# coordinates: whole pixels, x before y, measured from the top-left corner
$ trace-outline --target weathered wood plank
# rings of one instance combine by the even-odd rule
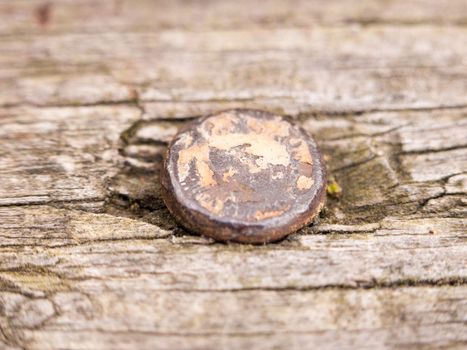
[[[100,107],[60,108],[50,109],[26,108],[0,110],[1,125],[0,130],[0,204],[44,203],[62,201],[78,201],[101,202],[106,198],[105,179],[115,173],[115,167],[118,161],[117,141],[123,128],[128,127],[138,119],[141,113],[138,108],[129,106],[114,107],[110,106]]]
[[[310,328],[297,333],[296,343],[272,328],[265,335],[230,328],[226,336],[218,329],[208,335],[195,330],[180,334],[175,331],[139,329],[132,316],[140,307],[126,301],[123,313],[114,316],[115,301],[107,303],[94,296],[110,293],[109,300],[140,300],[138,295],[198,293],[212,297],[217,293],[239,293],[277,291],[279,300],[288,300],[282,294],[290,290],[300,296],[303,290],[314,300],[322,288],[331,288],[338,293],[356,293],[347,289],[371,288],[370,295],[401,285],[421,286],[460,284],[460,290],[465,291],[467,245],[465,212],[458,200],[466,191],[465,175],[458,173],[457,165],[444,164],[444,178],[427,179],[425,167],[406,162],[406,158],[455,152],[462,156],[465,145],[461,137],[449,140],[451,133],[463,136],[465,109],[431,111],[369,113],[353,116],[299,116],[297,121],[316,135],[327,157],[331,173],[344,188],[340,201],[330,200],[326,214],[318,226],[309,228],[279,244],[261,247],[214,244],[209,240],[181,234],[161,204],[156,184],[164,144],[185,121],[157,120],[141,121],[141,110],[131,106],[36,108],[5,108],[4,151],[13,161],[22,154],[62,154],[70,149],[68,163],[74,164],[85,153],[92,156],[85,166],[52,173],[54,179],[73,183],[78,175],[100,189],[97,203],[90,208],[78,203],[81,210],[106,211],[110,214],[76,211],[76,200],[89,204],[64,186],[48,189],[55,200],[25,199],[19,203],[10,195],[12,187],[0,187],[5,206],[1,211],[0,277],[2,290],[38,318],[18,315],[2,321],[6,344],[24,344],[33,349],[52,343],[67,348],[80,347],[79,339],[86,338],[88,347],[113,348],[129,343],[136,347],[152,347],[156,338],[165,346],[189,347],[195,338],[200,347],[210,347],[222,338],[230,348],[262,341],[264,346],[298,346],[305,341],[318,344],[326,341],[330,348],[354,343],[363,345],[370,334],[381,334],[381,338],[371,337],[373,346],[383,347],[397,328],[403,335],[395,343],[416,347],[423,346],[418,342],[413,344],[414,334],[437,333],[436,337],[426,338],[426,346],[463,346],[463,323],[424,325],[421,321],[414,325],[361,331],[342,331],[338,323],[326,330]],[[52,326],[58,310],[69,310],[65,302],[77,294],[84,294],[101,316],[87,316],[87,322],[106,323],[108,319],[127,320],[131,326],[126,330],[117,325],[102,329],[91,326],[70,331]],[[33,188],[44,188],[46,182],[28,175],[24,168],[3,168],[5,179],[23,179]],[[102,151],[113,155],[101,172],[97,173],[94,160],[102,158]],[[426,118],[436,118],[440,132],[424,128]],[[427,135],[437,135],[424,151],[421,147]],[[48,168],[31,158],[28,167]],[[83,306],[81,301],[70,312],[83,314]],[[63,209],[46,206],[23,206],[27,204],[49,203]],[[443,206],[432,202],[444,199],[455,200]],[[24,298],[43,300],[32,307]],[[400,316],[400,310],[389,304],[386,308]],[[52,140],[56,137],[61,141],[43,145],[44,140]],[[447,127],[456,127],[455,133],[442,132]],[[339,342],[330,341],[331,334],[338,335]],[[13,327],[18,320],[27,326]],[[354,320],[356,327],[367,327]],[[440,336],[446,329],[451,336]],[[265,320],[269,328],[276,324]],[[211,300],[209,305],[222,307]],[[159,321],[145,318],[151,324]],[[343,315],[345,322],[353,319]],[[423,306],[432,312],[436,308]],[[433,289],[439,292],[447,287]],[[297,306],[286,302],[293,309]]]
[[[107,197],[107,190],[134,200],[146,199],[146,204],[155,209],[161,206],[158,190],[158,172],[164,145],[184,122],[155,121],[139,122],[142,112],[135,106],[104,106],[99,107],[23,108],[9,108],[1,111],[3,126],[0,131],[2,148],[2,184],[0,191],[2,204],[38,203],[91,200],[102,203]],[[462,136],[467,132],[464,109],[446,111],[399,113],[395,112],[371,113],[355,117],[318,116],[304,119],[302,125],[317,137],[323,150],[328,158],[328,167],[345,188],[343,195],[345,213],[361,208],[368,212],[368,206],[380,205],[379,209],[391,214],[388,205],[397,205],[399,213],[405,202],[407,208],[406,213],[412,213],[410,208],[434,197],[442,196],[446,190],[444,182],[465,170],[465,141]],[[429,134],[424,126],[426,118],[436,118],[437,124],[432,126]],[[420,154],[420,147],[414,152],[414,144],[427,145],[427,152]],[[362,191],[361,183],[371,183],[372,192]],[[438,162],[444,157],[455,160],[451,162]],[[429,169],[424,168],[429,159],[433,163]],[[465,186],[459,189],[459,194],[465,193]]]
[[[466,348],[467,222],[467,87],[466,70],[467,5],[465,1],[293,1],[268,0],[256,7],[245,1],[105,1],[0,1],[0,349],[255,349],[352,348],[411,349]],[[222,244],[182,231],[168,213],[159,195],[159,170],[166,145],[178,129],[194,117],[221,109],[238,107],[263,108],[285,114],[314,134],[325,156],[332,182],[326,207],[318,221],[281,242],[263,246]]]
[[[457,287],[429,288],[428,287],[372,290],[268,291],[251,291],[211,293],[179,292],[162,293],[145,290],[133,290],[122,293],[113,291],[95,292],[58,292],[51,299],[42,298],[32,299],[22,295],[2,293],[0,297],[6,307],[5,318],[12,320],[7,329],[9,337],[19,339],[19,344],[29,349],[125,349],[129,348],[148,349],[184,349],[231,348],[287,349],[318,346],[325,349],[358,349],[391,348],[396,349],[461,348],[467,343],[465,321],[466,307],[465,300],[467,296],[465,288]]]
[[[435,218],[427,219],[408,219],[388,218],[372,225],[323,225],[316,228],[315,233],[322,232],[326,235],[299,235],[282,244],[260,247],[214,244],[209,240],[201,239],[193,241],[173,236],[170,231],[137,221],[100,214],[95,214],[44,207],[7,208],[2,210],[2,250],[0,254],[0,278],[6,289],[43,296],[46,292],[71,288],[97,291],[116,288],[158,290],[219,290],[268,289],[372,286],[410,283],[420,281],[463,283],[467,272],[467,240],[464,234],[467,223],[466,219]],[[18,217],[22,217],[23,223],[18,231]],[[49,277],[51,281],[44,286],[43,281]]]
[[[353,24],[368,25],[373,24],[412,25],[434,23],[441,25],[465,25],[467,20],[467,6],[463,0],[452,0],[445,2],[432,0],[424,1],[410,1],[394,0],[382,2],[375,0],[365,0],[356,2],[326,1],[292,1],[287,4],[278,0],[270,0],[262,1],[262,6],[254,7],[247,0],[235,1],[166,1],[138,0],[137,4],[131,0],[106,0],[97,2],[89,0],[55,0],[45,2],[41,0],[0,1],[0,16],[4,19],[0,24],[0,35],[15,35],[33,33],[40,31],[46,33],[75,32],[84,32],[156,30],[172,28],[189,28],[193,30],[227,29],[234,28],[266,28],[299,26],[330,25],[335,26]]]
[[[205,32],[169,31],[125,34],[125,40],[119,33],[94,34],[66,34],[55,36],[40,36],[19,40],[6,38],[0,42],[0,64],[8,69],[0,71],[3,76],[0,103],[4,105],[24,104],[53,105],[70,105],[133,101],[137,99],[143,102],[202,102],[235,101],[253,103],[262,107],[280,108],[287,113],[294,114],[319,110],[339,111],[388,109],[454,107],[467,105],[466,95],[465,62],[467,29],[454,27],[417,26],[413,27],[377,27],[250,30],[221,30]]]

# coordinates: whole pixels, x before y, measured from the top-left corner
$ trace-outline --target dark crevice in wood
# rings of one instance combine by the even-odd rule
[[[19,203],[14,202],[10,203],[6,203],[0,204],[0,207],[18,207],[39,206],[51,206],[55,207],[55,206],[59,207],[64,204],[74,204],[85,203],[83,204],[92,203],[96,203],[103,202],[107,199],[104,197],[96,197],[92,198],[74,199],[72,198],[64,200],[51,200],[27,201]]]
[[[339,173],[339,172],[351,169],[365,164],[370,162],[378,158],[378,156],[374,155],[367,159],[363,160],[359,162],[353,163],[340,167],[332,169],[332,173]]]
[[[363,281],[353,281],[348,283],[336,284],[329,284],[313,286],[265,286],[251,287],[229,288],[172,288],[150,289],[154,292],[163,293],[179,292],[186,293],[247,293],[252,291],[281,293],[288,292],[312,292],[328,290],[383,290],[403,288],[444,287],[467,286],[467,276],[452,276],[439,279],[413,279],[409,278],[390,281],[379,280]],[[33,290],[30,291],[19,286],[12,284],[8,281],[4,281],[0,279],[0,283],[4,292],[17,293],[29,298],[44,298],[37,296],[37,291]],[[79,288],[73,288],[71,282],[97,280],[110,281],[112,276],[101,279],[94,276],[68,277],[62,274],[60,279],[69,291],[79,291]],[[136,275],[123,278],[129,280],[138,276]],[[47,292],[46,295],[54,294],[54,292]],[[20,268],[15,270],[21,272]],[[121,279],[121,276],[114,277]]]
[[[348,18],[336,23],[316,20],[311,27],[317,30],[327,30],[347,28],[354,28],[357,26],[364,28],[396,27],[399,28],[424,27],[426,26],[444,28],[463,28],[467,26],[467,19],[447,20],[447,21],[435,19],[412,20],[394,19],[388,20],[374,17],[372,18]],[[106,35],[119,33],[120,27],[113,30],[108,30],[98,26],[89,27],[84,30],[79,30],[67,29],[66,31],[54,29],[49,29],[45,32],[40,33],[36,32],[21,30],[17,30],[12,33],[0,34],[0,40],[19,40],[32,39],[36,40],[47,37],[56,37],[64,35],[76,35],[85,36]],[[125,34],[140,34],[151,33],[155,30],[163,30],[168,31],[176,29],[180,29],[175,26],[157,28],[147,25],[133,25],[125,29]],[[282,22],[273,21],[262,24],[261,28],[267,30],[274,30],[278,28],[282,29],[293,30],[310,29],[310,24],[298,24],[284,25]],[[218,25],[210,27],[202,27],[198,29],[181,29],[189,33],[200,33],[222,31],[234,31],[238,28],[234,25]],[[243,23],[242,31],[249,29],[254,30],[259,28],[256,26],[249,27]]]
[[[138,335],[147,335],[159,337],[184,337],[188,338],[203,337],[251,338],[254,337],[271,337],[279,335],[285,335],[289,334],[294,335],[313,335],[324,334],[335,331],[330,329],[316,330],[287,330],[261,331],[239,332],[227,332],[223,331],[217,332],[166,332],[147,330],[134,329],[130,330],[124,329],[113,330],[111,329],[87,328],[73,329],[68,327],[64,333],[76,333],[89,332],[101,334]],[[382,327],[353,329],[348,332],[369,332],[373,333],[379,330],[384,330],[397,329],[397,327]],[[426,326],[465,324],[463,321],[439,321],[439,322],[423,324]],[[47,330],[54,331],[63,331],[63,328],[53,327],[47,327]],[[467,342],[458,341],[460,342],[450,342],[449,345],[458,344],[460,345],[467,344]],[[409,344],[412,345],[427,345],[423,342],[414,342]],[[30,328],[24,327],[20,327],[21,330],[25,330]],[[406,343],[396,345],[402,346],[409,345]]]
[[[204,103],[225,102],[226,98],[168,100],[159,100],[153,99],[147,100],[135,98],[130,100],[105,101],[90,103],[64,103],[60,104],[52,103],[41,105],[27,102],[6,104],[0,105],[1,108],[35,107],[36,108],[68,108],[109,106],[122,105],[134,106],[144,112],[144,103],[151,103]],[[310,107],[309,111],[298,113],[290,116],[294,119],[307,118],[316,114],[330,116],[352,116],[357,117],[366,114],[384,112],[425,112],[449,110],[463,109],[467,108],[467,104],[458,104],[456,105],[445,105],[421,107],[412,107],[378,108],[356,109],[347,108],[346,110],[336,110],[323,108],[319,109]],[[228,102],[254,102],[258,100],[275,98],[276,99],[292,99],[292,97],[281,97],[256,96],[249,98],[229,98]],[[168,121],[175,122],[178,120],[187,120],[196,118],[202,115],[185,115],[172,118],[168,117],[155,118],[144,120],[149,122],[158,121]]]
[[[458,145],[450,147],[444,147],[433,149],[428,148],[423,150],[417,151],[403,151],[399,153],[394,154],[394,156],[411,155],[424,155],[428,154],[439,153],[449,151],[466,149],[467,148],[467,144],[461,144],[463,145]]]
[[[381,132],[377,132],[369,134],[370,133],[358,133],[350,134],[338,137],[334,137],[326,138],[325,140],[326,142],[339,141],[345,140],[362,137],[369,138],[379,137],[381,136],[388,135],[400,130],[405,127],[409,125],[408,123],[403,125],[399,125],[388,130]]]
[[[9,108],[32,107],[41,109],[44,108],[70,108],[89,107],[112,106],[122,106],[120,105],[134,106],[140,108],[138,99],[127,99],[111,101],[102,101],[90,103],[57,103],[37,104],[29,102],[16,103],[4,104],[0,104],[0,108]]]

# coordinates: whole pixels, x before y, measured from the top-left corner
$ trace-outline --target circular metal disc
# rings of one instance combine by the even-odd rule
[[[326,173],[322,158],[313,139],[301,128],[280,117],[264,111],[239,109],[222,112],[199,119],[178,133],[169,146],[161,178],[163,198],[170,211],[185,228],[218,240],[257,243],[275,241],[309,223],[322,207],[325,195]]]

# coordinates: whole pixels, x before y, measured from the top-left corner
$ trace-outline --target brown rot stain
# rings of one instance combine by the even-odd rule
[[[221,240],[257,243],[277,240],[308,223],[318,211],[324,200],[325,176],[324,164],[314,141],[304,130],[278,116],[264,111],[237,109],[222,112],[199,119],[176,135],[169,148],[162,175],[163,196],[167,206],[182,225],[196,232]]]
[[[36,7],[35,12],[35,17],[37,22],[41,28],[46,28],[51,18],[52,6],[50,3],[43,3]]]

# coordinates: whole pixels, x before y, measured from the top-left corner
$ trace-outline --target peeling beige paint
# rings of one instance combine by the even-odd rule
[[[257,211],[254,216],[255,219],[259,221],[260,220],[268,219],[269,218],[278,216],[284,212],[283,210],[280,210],[276,211],[267,211],[263,212],[261,211]]]
[[[301,190],[310,189],[312,186],[314,182],[312,178],[301,175],[297,180],[297,188]]]
[[[195,198],[198,203],[204,208],[208,210],[208,211],[212,213],[217,214],[223,209],[223,203],[220,199],[213,197],[206,193],[199,193]]]
[[[239,118],[227,112],[219,114],[215,119],[215,122],[209,119],[204,123],[203,122],[202,128],[205,132],[203,136],[208,139],[210,135],[215,135],[220,136],[227,135],[231,133],[234,126],[235,120]]]
[[[193,136],[188,133],[185,133],[181,134],[178,140],[178,142],[182,143],[186,148],[191,146],[193,142]]]
[[[289,134],[290,125],[279,118],[274,118],[270,120],[264,120],[260,121],[252,117],[243,115],[247,122],[247,126],[256,134],[268,134],[274,136],[287,137]]]
[[[258,198],[266,198],[265,193],[259,193],[254,189],[247,188],[240,178],[234,177],[240,170],[228,165],[222,165],[219,170],[216,165],[211,163],[213,152],[229,159],[235,159],[236,165],[240,164],[242,176],[255,175],[267,170],[271,184],[288,176],[292,176],[290,185],[286,191],[289,196],[293,190],[305,190],[311,188],[313,181],[311,177],[312,157],[308,145],[301,137],[301,133],[279,117],[275,118],[259,118],[243,114],[236,115],[226,112],[212,118],[208,118],[196,126],[197,138],[190,132],[179,138],[178,177],[182,184],[187,181],[192,166],[197,174],[197,185],[189,185],[194,197],[200,206],[213,214],[221,215],[226,201],[230,201],[239,205],[258,201]],[[250,220],[262,220],[280,215],[289,209],[279,208],[269,208],[265,210],[258,210],[249,215]],[[293,172],[293,168],[298,168],[298,172]]]
[[[208,140],[209,146],[219,149],[227,151],[239,146],[246,145],[243,149],[243,151],[252,155],[262,157],[255,162],[259,168],[264,170],[270,165],[279,165],[288,166],[290,163],[290,157],[285,146],[279,142],[274,140],[270,135],[257,134],[253,133],[246,134],[238,133],[232,133],[228,137],[215,135]],[[242,152],[242,150],[238,150],[237,152]]]
[[[292,152],[292,155],[294,159],[303,163],[306,163],[311,165],[313,163],[311,154],[308,145],[303,140],[295,139],[291,139],[290,143],[295,146]]]
[[[272,179],[275,180],[284,178],[284,173],[282,172],[276,172],[278,173],[273,173],[271,176]]]
[[[214,178],[214,173],[211,169],[206,161],[204,160],[197,159],[196,162],[196,168],[198,173],[200,185],[203,187],[213,186],[217,184],[216,180]]]
[[[229,168],[229,170],[225,172],[224,172],[223,176],[223,180],[224,182],[228,182],[231,177],[237,173],[237,171],[232,168]]]
[[[178,162],[178,176],[181,182],[185,181],[188,176],[191,162],[196,159],[196,167],[199,177],[199,183],[203,187],[216,185],[213,172],[209,165],[209,148],[214,148],[228,152],[244,162],[251,173],[257,173],[266,169],[271,165],[281,165],[286,166],[290,165],[290,156],[285,145],[274,138],[288,136],[290,127],[287,123],[279,120],[269,120],[262,122],[250,117],[245,117],[250,132],[245,133],[235,132],[234,127],[235,116],[224,113],[216,118],[215,122],[209,119],[202,124],[200,128],[205,139],[203,143],[192,145],[193,136],[185,136],[178,140],[185,146],[180,150]],[[258,157],[254,163],[242,156],[246,153]]]
[[[185,181],[188,176],[190,168],[190,165],[193,160],[197,160],[196,161],[197,170],[206,168],[202,165],[197,166],[199,162],[207,163],[209,160],[209,148],[207,144],[203,144],[199,145],[194,145],[185,149],[181,149],[179,153],[178,164],[178,176],[181,182]],[[208,173],[205,175],[210,176]],[[210,182],[207,179],[206,182]]]

